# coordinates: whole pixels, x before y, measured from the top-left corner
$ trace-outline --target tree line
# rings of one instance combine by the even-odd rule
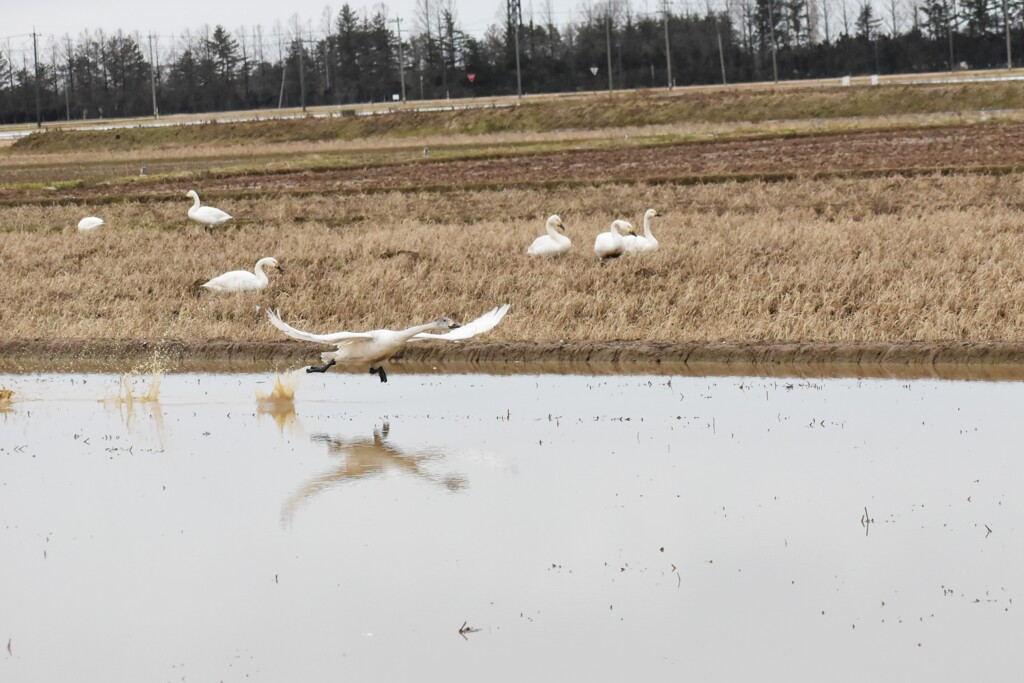
[[[491,25],[481,37],[462,30],[454,0],[418,0],[414,18],[391,17],[385,5],[359,12],[347,3],[335,15],[323,14],[316,28],[295,16],[285,25],[227,28],[217,25],[171,37],[99,31],[70,36],[0,41],[0,123],[34,121],[38,110],[42,121],[177,113],[391,101],[404,90],[408,100],[516,94],[516,43],[518,37],[522,91],[528,93],[598,90],[611,86],[620,89],[666,86],[670,79],[680,85],[1001,67],[1008,66],[1008,52],[1024,54],[1024,0],[754,0],[728,0],[724,7],[674,13],[667,4],[661,12],[638,11],[628,0],[586,4],[571,19],[556,24],[549,0],[539,17],[508,17],[503,25]]]

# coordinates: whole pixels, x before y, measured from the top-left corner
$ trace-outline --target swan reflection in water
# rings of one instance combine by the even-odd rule
[[[445,454],[434,451],[406,452],[388,443],[389,423],[385,422],[381,428],[375,429],[371,439],[351,439],[323,434],[313,434],[311,441],[326,443],[330,456],[340,456],[342,460],[339,465],[330,471],[315,477],[300,487],[284,504],[281,515],[282,524],[290,525],[298,508],[322,492],[350,481],[382,475],[390,470],[418,477],[442,486],[451,491],[462,490],[468,483],[458,475],[438,476],[424,469],[423,465],[443,459]]]

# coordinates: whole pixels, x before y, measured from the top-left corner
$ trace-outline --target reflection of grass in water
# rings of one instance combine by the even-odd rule
[[[162,373],[156,372],[151,376],[151,380],[148,388],[143,392],[136,394],[135,389],[135,379],[130,375],[123,375],[118,390],[119,391],[115,402],[130,405],[136,402],[145,403],[155,403],[159,401],[160,386],[162,379]]]
[[[5,387],[5,386],[0,385],[0,412],[7,412],[11,410],[13,401],[14,391]]]
[[[126,427],[131,428],[134,415],[135,404],[141,404],[149,406],[158,433],[162,433],[163,427],[162,412],[159,406],[160,388],[163,376],[162,372],[157,370],[152,372],[148,386],[137,391],[135,385],[139,377],[135,374],[128,374],[122,375],[115,397],[107,397],[103,399],[103,403],[110,408],[116,406],[121,413]]]

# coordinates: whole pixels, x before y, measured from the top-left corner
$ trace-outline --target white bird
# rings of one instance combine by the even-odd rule
[[[599,259],[603,260],[620,257],[624,253],[625,247],[622,235],[620,231],[625,231],[630,235],[635,236],[636,234],[633,226],[628,221],[620,220],[616,220],[611,223],[610,231],[599,233],[595,241],[594,250]]]
[[[567,252],[571,247],[571,240],[563,234],[559,234],[558,230],[564,232],[565,228],[559,215],[552,215],[547,219],[546,226],[547,234],[536,238],[527,250],[527,255],[538,256],[556,256]]]
[[[201,206],[199,195],[193,190],[191,190],[185,195],[194,200],[193,206],[188,211],[189,218],[206,226],[207,231],[213,227],[230,220],[232,216],[221,210],[210,206]]]
[[[89,216],[84,218],[79,222],[77,227],[79,231],[89,231],[94,230],[105,223],[103,219],[95,216]]]
[[[380,363],[392,357],[404,347],[407,342],[432,340],[447,341],[461,341],[489,331],[497,325],[509,310],[509,305],[505,304],[495,308],[465,325],[459,325],[447,317],[403,330],[373,330],[365,332],[341,332],[320,335],[296,329],[281,320],[278,312],[267,310],[269,321],[288,336],[300,340],[336,346],[337,350],[320,354],[324,365],[307,367],[306,372],[325,372],[338,362],[369,367],[370,374],[378,374],[381,382],[387,382],[387,376]],[[445,334],[430,334],[428,330],[445,330]]]
[[[643,224],[643,235],[629,236],[623,237],[626,254],[651,252],[656,251],[659,247],[659,243],[652,233],[650,223],[652,218],[663,215],[653,208],[647,210],[644,215]]]
[[[268,257],[259,260],[255,265],[254,272],[243,270],[231,271],[218,276],[201,285],[211,291],[222,292],[231,292],[252,291],[265,289],[269,283],[269,279],[263,268],[269,267],[274,268],[280,273],[284,272],[274,257]]]

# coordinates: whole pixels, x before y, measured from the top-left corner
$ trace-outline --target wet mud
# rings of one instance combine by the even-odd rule
[[[623,341],[619,342],[519,342],[448,345],[422,345],[406,349],[389,363],[398,371],[433,372],[486,372],[490,374],[556,373],[724,375],[855,377],[941,377],[955,379],[1024,379],[1024,342],[844,342],[665,342]],[[165,371],[207,370],[229,371],[285,370],[317,361],[319,346],[288,341],[271,342],[103,340],[78,341],[23,340],[0,342],[0,370],[11,372],[59,371],[126,371],[155,364]],[[364,367],[350,369],[364,373]]]

